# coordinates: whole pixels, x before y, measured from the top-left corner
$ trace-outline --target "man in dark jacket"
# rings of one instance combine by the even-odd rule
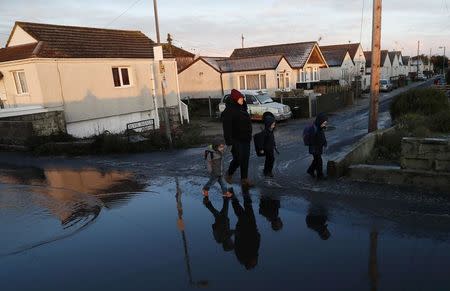
[[[317,177],[317,179],[324,179],[323,168],[323,163],[321,155],[322,155],[324,147],[327,147],[327,141],[325,135],[324,130],[327,126],[328,118],[325,113],[320,113],[316,118],[314,125],[314,132],[312,136],[312,142],[309,148],[309,154],[313,155],[313,159],[312,163],[306,172],[313,177]]]
[[[233,156],[233,160],[230,164],[226,177],[226,181],[231,184],[233,174],[239,167],[240,169],[242,186],[247,187],[253,186],[253,183],[250,182],[248,178],[248,172],[250,152],[250,144],[252,137],[252,125],[250,116],[247,110],[247,105],[244,96],[237,90],[233,89],[231,92],[231,96],[226,101],[226,108],[222,114],[224,138],[227,146],[232,146],[231,152]]]

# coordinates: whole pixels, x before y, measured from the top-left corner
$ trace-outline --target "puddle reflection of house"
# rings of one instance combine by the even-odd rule
[[[110,208],[119,207],[125,204],[134,196],[136,192],[142,191],[144,185],[137,182],[132,173],[119,171],[101,172],[95,169],[50,169],[44,170],[36,168],[11,168],[2,170],[0,177],[0,183],[39,186],[32,188],[32,192],[40,195],[33,195],[30,203],[36,204],[46,209],[59,219],[63,225],[69,226],[79,220],[93,215],[94,219],[99,213],[102,207]]]

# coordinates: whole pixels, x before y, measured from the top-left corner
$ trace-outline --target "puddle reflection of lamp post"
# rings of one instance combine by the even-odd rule
[[[184,258],[186,263],[186,267],[189,279],[189,284],[195,287],[203,288],[209,286],[209,282],[205,280],[195,281],[194,283],[192,276],[192,272],[190,263],[190,259],[188,251],[187,240],[185,231],[185,227],[183,219],[183,211],[181,199],[181,190],[179,186],[179,182],[176,178],[176,201],[178,216],[177,222],[177,226],[180,231],[182,235],[183,244],[184,250]]]
[[[370,280],[371,288],[372,291],[376,291],[378,286],[378,279],[379,273],[378,275],[377,258],[377,249],[378,235],[378,231],[374,228],[370,233],[370,243],[369,264],[369,272],[368,270]]]

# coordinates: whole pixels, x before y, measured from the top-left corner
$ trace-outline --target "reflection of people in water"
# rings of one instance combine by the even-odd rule
[[[260,245],[260,235],[257,228],[254,212],[252,206],[252,202],[248,192],[244,194],[244,207],[241,206],[238,199],[234,195],[232,202],[233,209],[238,219],[235,231],[235,254],[240,263],[244,265],[247,270],[252,269],[258,264],[258,253]]]
[[[262,196],[260,199],[259,210],[259,214],[260,214],[266,218],[271,224],[272,228],[274,231],[278,231],[282,229],[283,227],[283,223],[280,217],[279,216],[280,200],[274,199],[270,197],[266,196]]]
[[[313,205],[309,207],[308,214],[306,217],[306,221],[307,227],[317,232],[319,236],[322,240],[327,240],[329,239],[331,235],[328,229],[328,225],[326,224],[328,220],[328,215],[326,209],[322,206],[317,205]]]
[[[227,252],[234,249],[234,244],[232,238],[233,233],[230,229],[230,222],[228,217],[228,213],[229,205],[230,198],[223,197],[223,204],[222,208],[220,212],[216,209],[214,207],[208,197],[205,197],[203,201],[206,208],[214,215],[215,221],[212,227],[214,239],[215,239],[217,243],[222,244],[223,250]]]

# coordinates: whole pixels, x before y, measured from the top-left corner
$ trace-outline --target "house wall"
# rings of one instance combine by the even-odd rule
[[[361,70],[359,69],[363,68],[363,75],[365,75],[366,60],[365,58],[363,49],[361,45],[360,45],[357,51],[353,60],[355,64],[356,75],[361,74]]]
[[[340,67],[332,67],[320,69],[321,74],[320,79],[323,80],[339,80],[341,85],[349,85],[356,75],[356,69],[354,64],[349,54],[347,53]]]
[[[8,71],[5,75],[5,82],[7,90],[7,98],[19,106],[39,105],[46,108],[55,108],[63,106],[68,133],[78,137],[84,137],[100,133],[106,130],[116,133],[125,131],[127,123],[150,118],[157,118],[155,107],[155,102],[160,108],[163,104],[162,93],[162,78],[158,77],[159,65],[155,65],[155,79],[157,98],[153,101],[152,92],[152,80],[151,67],[154,63],[150,60],[128,59],[61,59],[57,60],[43,59],[15,62],[6,65],[5,63],[0,64],[0,72]],[[165,98],[167,107],[179,107],[179,93],[177,81],[177,68],[175,60],[164,61],[166,79]],[[114,87],[112,72],[112,66],[128,67],[132,86],[121,88]],[[17,96],[13,77],[10,71],[24,69],[30,93],[25,96]]]
[[[393,62],[392,60],[391,73],[391,77],[395,77],[400,75],[401,73],[401,71],[399,59],[397,56],[395,56]]]
[[[239,76],[255,74],[262,74],[266,75],[266,82],[267,88],[265,91],[271,96],[275,96],[275,92],[278,91],[277,78],[277,72],[284,72],[289,74],[289,89],[286,90],[295,88],[297,75],[284,58],[282,59],[278,66],[275,70],[267,70],[249,71],[241,72],[223,73],[223,80],[224,90],[225,94],[229,94],[232,89],[239,89]]]
[[[17,62],[8,62],[0,63],[0,70],[3,74],[3,85],[0,84],[7,100],[5,101],[6,107],[14,107],[37,106],[43,106],[43,97],[36,64],[29,61],[21,61]],[[24,70],[26,81],[29,93],[23,94],[19,94],[18,95],[13,75],[13,71]]]
[[[391,62],[389,58],[390,57],[386,57],[385,61],[381,69],[381,79],[385,79],[389,80],[391,76],[391,66],[392,68]]]
[[[178,75],[180,87],[180,93],[182,99],[187,97],[196,99],[197,98],[222,98],[222,90],[220,77],[220,73],[204,62],[202,61],[198,61],[182,72]]]
[[[37,42],[36,40],[23,30],[20,26],[16,26],[10,40],[8,47],[20,45],[33,43]]]

